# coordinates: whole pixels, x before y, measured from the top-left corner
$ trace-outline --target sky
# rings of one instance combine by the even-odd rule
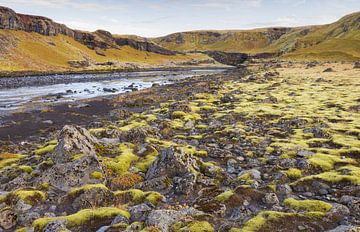
[[[262,27],[283,26],[297,26],[332,23],[345,15],[353,12],[360,11],[360,0],[9,0],[0,0],[0,5],[9,7],[19,13],[46,16],[57,22],[63,23],[72,28],[90,31],[101,29],[107,30],[114,34],[135,34],[140,36],[153,37],[161,36],[176,32],[195,30],[218,29],[249,29]]]

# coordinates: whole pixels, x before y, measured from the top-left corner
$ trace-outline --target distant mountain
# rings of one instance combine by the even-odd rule
[[[178,51],[218,51],[248,53],[252,54],[265,53],[274,53],[283,55],[284,57],[338,60],[343,59],[358,60],[360,56],[360,11],[346,16],[334,23],[325,25],[315,26],[309,26],[290,28],[268,28],[249,30],[234,30],[212,31],[195,31],[175,33],[162,37],[152,39],[152,41],[168,49]]]
[[[179,66],[183,65],[214,64],[214,60],[210,56],[221,62],[224,60],[233,63],[246,58],[248,54],[263,57],[271,55],[292,59],[355,60],[360,60],[360,11],[344,17],[332,24],[291,28],[269,28],[246,30],[202,31],[180,32],[157,38],[145,38],[134,35],[113,35],[109,32],[102,30],[91,32],[74,30],[45,17],[19,14],[9,8],[0,6],[0,72],[27,71],[56,71],[110,69],[141,67]],[[222,53],[214,53],[214,51],[222,52],[243,53],[229,55]],[[193,52],[202,52],[202,54]]]
[[[98,30],[94,32],[88,32],[77,30],[73,30],[62,24],[57,23],[48,18],[37,16],[18,14],[14,11],[5,7],[0,7],[0,72],[27,71],[61,71],[90,69],[108,69],[165,66],[214,62],[211,58],[202,54],[194,54],[184,55],[164,48],[152,42],[124,36],[117,36],[103,30]]]

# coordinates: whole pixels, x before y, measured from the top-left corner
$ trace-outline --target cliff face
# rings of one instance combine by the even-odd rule
[[[55,36],[59,34],[62,34],[70,37],[92,49],[102,49],[115,48],[118,46],[122,46],[127,45],[138,50],[151,52],[166,55],[174,55],[177,53],[161,47],[151,42],[137,41],[133,39],[125,38],[117,39],[119,38],[114,38],[110,32],[99,30],[93,33],[70,29],[65,25],[57,23],[50,19],[45,17],[18,14],[10,8],[2,7],[0,5],[0,29],[16,30],[20,30],[28,32],[35,32],[47,36]]]

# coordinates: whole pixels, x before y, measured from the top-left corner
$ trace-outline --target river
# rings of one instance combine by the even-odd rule
[[[154,71],[132,72],[125,72],[102,74],[78,74],[64,75],[42,76],[35,76],[16,78],[8,78],[0,80],[0,112],[4,113],[8,111],[16,110],[22,108],[32,107],[32,108],[41,106],[45,104],[51,104],[74,101],[102,96],[108,96],[126,92],[139,90],[150,87],[154,84],[164,85],[173,83],[179,80],[190,77],[219,73],[224,71],[224,69],[191,69],[193,70],[169,71]]]

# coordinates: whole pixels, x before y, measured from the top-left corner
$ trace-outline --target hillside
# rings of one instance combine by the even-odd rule
[[[51,71],[102,70],[129,68],[140,68],[170,66],[195,65],[201,63],[215,63],[212,59],[205,55],[201,54],[192,54],[186,55],[177,53],[161,47],[151,42],[142,41],[130,38],[115,36],[108,32],[101,30],[94,32],[86,32],[77,30],[73,30],[61,24],[54,22],[50,19],[43,17],[18,14],[6,7],[0,7],[0,72],[27,71]]]
[[[177,33],[162,37],[156,38],[152,40],[159,45],[172,50],[181,51],[204,51],[210,50],[230,52],[237,52],[254,54],[261,53],[281,53],[284,57],[293,58],[336,59],[342,59],[355,60],[360,58],[360,11],[346,16],[334,23],[320,26],[311,26],[292,28],[269,28],[249,30],[209,31],[194,31]]]

